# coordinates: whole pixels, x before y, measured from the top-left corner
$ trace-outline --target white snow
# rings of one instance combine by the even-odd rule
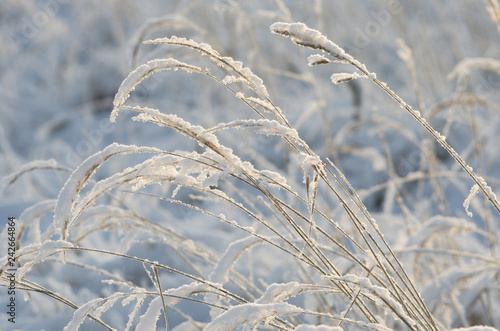
[[[336,327],[321,325],[322,326],[317,326],[302,324],[293,330],[296,331],[343,331],[342,327]]]
[[[288,23],[278,22],[273,24],[272,24],[270,28],[273,33],[290,37],[294,42],[302,46],[305,46],[326,51],[331,55],[339,59],[349,61],[354,59],[350,55],[346,54],[344,50],[321,34],[319,31],[312,29],[301,23]]]
[[[420,247],[424,246],[425,242],[434,235],[438,235],[442,232],[444,233],[453,229],[456,229],[462,231],[471,231],[473,232],[477,230],[477,228],[475,224],[468,222],[464,219],[452,217],[435,216],[425,221],[423,226],[410,237],[407,241],[406,246],[409,247]]]
[[[68,323],[64,329],[64,331],[78,330],[80,326],[91,312],[98,304],[102,302],[102,298],[97,298],[86,303],[77,309],[74,313],[73,317],[69,323]]]
[[[127,78],[123,81],[115,96],[113,103],[113,110],[110,116],[111,122],[115,122],[117,116],[120,109],[129,97],[131,92],[146,78],[150,75],[164,70],[168,70],[172,69],[176,70],[180,68],[190,72],[196,71],[201,72],[201,68],[187,64],[171,58],[167,59],[157,59],[151,60],[140,66],[129,74]]]
[[[230,84],[240,82],[244,82],[244,79],[240,77],[237,77],[233,75],[228,75],[222,79],[222,83],[227,85]]]
[[[480,188],[479,187],[476,183],[471,189],[469,194],[468,196],[465,200],[463,204],[468,216],[471,217],[473,216],[472,212],[469,211],[469,206],[472,201],[472,200],[477,193],[478,193]]]
[[[332,83],[337,84],[347,82],[360,77],[364,77],[356,73],[336,73],[331,75],[331,79]]]
[[[56,169],[62,167],[53,159],[48,160],[38,160],[29,162],[23,165],[18,169],[14,172],[6,176],[1,179],[0,190],[0,198],[4,195],[9,186],[13,184],[18,178],[25,174],[34,170],[45,169]],[[69,170],[68,168],[64,168],[65,170]]]
[[[452,79],[456,78],[462,81],[466,77],[470,75],[473,69],[485,69],[493,71],[500,72],[500,61],[495,59],[489,58],[483,58],[480,57],[476,58],[466,58],[460,61],[448,75],[448,79]]]
[[[42,243],[42,236],[40,226],[40,216],[53,211],[57,202],[54,198],[49,200],[41,201],[34,205],[24,210],[19,218],[19,222],[24,225],[29,229],[28,234],[30,242],[35,243]]]
[[[244,252],[252,246],[258,243],[260,239],[254,236],[249,236],[231,243],[217,263],[213,270],[208,277],[210,281],[217,283],[224,284],[228,281],[228,276],[233,266]]]
[[[140,320],[135,329],[137,331],[145,331],[156,330],[157,321],[160,316],[162,312],[162,301],[160,296],[155,297],[149,304],[147,311],[142,315],[141,314]]]
[[[37,253],[35,260],[34,258],[33,264],[39,263],[43,261],[48,257],[53,255],[64,250],[60,250],[69,247],[73,247],[75,246],[71,243],[66,241],[61,240],[53,241],[49,240],[41,244],[38,250],[38,255]]]
[[[313,66],[317,65],[326,64],[330,63],[331,61],[324,56],[320,54],[314,54],[308,57],[308,66]]]
[[[67,230],[66,226],[69,224],[74,206],[79,196],[79,192],[86,186],[89,179],[101,165],[111,157],[118,154],[141,153],[157,153],[162,151],[156,148],[144,147],[130,146],[113,143],[107,147],[102,151],[95,154],[86,159],[71,175],[59,193],[57,202],[54,213],[54,224],[55,228],[63,231],[61,234],[64,239],[67,235]]]
[[[265,324],[271,321],[276,317],[281,316],[297,315],[303,312],[303,310],[293,305],[285,303],[263,304],[250,303],[232,307],[207,325],[204,331],[224,331],[235,330],[242,327],[242,330],[249,331],[255,328],[258,324],[262,322]]]
[[[295,296],[299,294],[306,289],[310,287],[310,285],[304,284],[300,284],[296,282],[289,282],[291,283],[279,284],[272,284],[267,288],[265,293],[255,302],[261,304],[267,304],[283,302],[283,301]]]
[[[384,287],[378,285],[374,285],[369,278],[363,277],[358,276],[353,274],[348,274],[337,279],[345,281],[349,283],[353,283],[359,286],[360,289],[365,290],[374,295],[371,297],[377,305],[386,306],[387,303],[390,303],[391,309],[396,309],[398,316],[403,317],[405,320],[407,322],[414,326],[417,325],[416,321],[411,318],[401,304],[393,297],[388,289]],[[389,309],[388,307],[385,309]]]
[[[454,328],[450,331],[498,331],[498,329],[488,326],[473,326],[473,327],[455,328]]]
[[[405,292],[410,291],[398,276],[400,262],[440,327],[465,326],[474,321],[500,326],[500,300],[477,300],[499,289],[494,277],[498,270],[498,212],[488,204],[496,199],[500,174],[498,150],[499,59],[487,58],[499,53],[498,28],[488,15],[492,3],[458,0],[449,6],[430,0],[407,3],[348,1],[215,1],[212,7],[201,1],[114,1],[3,1],[0,40],[0,100],[0,214],[4,215],[0,236],[1,287],[8,290],[9,237],[16,240],[18,318],[14,327],[23,330],[95,329],[101,327],[85,315],[90,312],[118,330],[164,328],[164,324],[155,276],[142,270],[143,258],[174,269],[158,270],[172,330],[231,329],[341,330],[389,330],[403,328],[395,315],[415,309],[418,299],[391,295],[390,276]],[[437,152],[423,139],[420,124],[446,128],[446,137],[434,131],[437,141],[448,141],[465,160],[467,171],[477,168],[482,175],[473,183],[451,158],[428,158],[421,151]],[[50,295],[31,295],[23,286],[44,288],[82,308],[74,310]],[[402,108],[419,105],[412,118],[378,87],[393,89]],[[369,324],[351,297],[366,301],[375,323]],[[428,330],[424,314],[415,316],[415,329]],[[341,281],[352,294],[348,297],[333,286]],[[7,216],[16,216],[15,231],[5,225]],[[396,36],[412,47],[399,52]],[[492,327],[476,326],[461,330],[492,331]],[[0,294],[0,304],[5,308],[10,296]],[[380,144],[380,129],[386,136],[387,146]],[[336,327],[343,310],[347,315],[340,327]],[[398,264],[383,241],[395,251]],[[380,115],[379,123],[373,116],[374,107]],[[406,64],[414,59],[414,73]],[[376,76],[385,81],[373,85]],[[335,279],[321,277],[331,272]],[[328,167],[321,160],[333,160]]]

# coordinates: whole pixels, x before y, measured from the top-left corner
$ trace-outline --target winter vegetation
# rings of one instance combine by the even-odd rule
[[[149,1],[145,4],[131,1],[56,1],[22,2],[7,0],[0,5],[2,25],[0,135],[0,206],[2,225],[0,254],[1,330],[329,330],[448,330],[491,331],[500,329],[500,199],[494,194],[500,190],[500,6],[497,0],[473,1],[348,1]],[[15,302],[15,314],[8,315],[10,302]]]

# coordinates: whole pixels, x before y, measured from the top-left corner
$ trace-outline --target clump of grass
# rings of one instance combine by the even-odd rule
[[[220,53],[207,44],[184,38],[170,37],[150,40],[146,44],[185,50],[206,56],[212,67],[203,68],[174,58],[153,59],[137,67],[122,83],[114,99],[111,121],[115,121],[122,112],[132,113],[134,121],[149,123],[172,130],[197,144],[192,150],[168,150],[156,147],[140,147],[114,143],[85,160],[70,176],[56,200],[45,201],[26,210],[18,219],[23,229],[16,238],[20,244],[27,232],[33,239],[30,245],[19,247],[17,257],[20,264],[15,283],[30,296],[37,292],[76,310],[66,330],[78,329],[88,317],[107,329],[129,329],[135,324],[138,330],[155,330],[162,314],[167,330],[174,314],[183,319],[178,329],[226,330],[264,328],[284,330],[325,325],[334,330],[388,330],[392,329],[440,330],[471,323],[462,307],[472,307],[478,300],[486,306],[486,315],[491,315],[499,305],[496,284],[500,266],[495,257],[498,243],[489,205],[484,206],[485,230],[462,218],[441,214],[407,227],[405,240],[386,239],[380,221],[366,208],[362,198],[335,162],[316,153],[291,125],[286,115],[273,100],[263,80],[242,63]],[[248,117],[206,127],[192,123],[163,109],[131,104],[130,95],[145,79],[160,72],[179,69],[209,79],[231,94],[249,110]],[[336,62],[351,65],[351,73],[334,73],[331,80],[336,84],[364,77],[378,86],[405,110],[452,156],[474,183],[465,204],[468,208],[479,190],[495,211],[500,211],[499,201],[485,179],[474,171],[422,114],[406,103],[362,63],[320,33],[300,23],[274,23],[271,32],[290,38],[295,44],[324,52],[309,58],[309,65],[322,65]],[[73,266],[86,272],[105,284],[100,297],[91,298],[84,304],[75,304],[70,289],[55,290],[40,285],[29,275],[47,274],[44,265],[63,270]],[[245,130],[257,135],[278,137],[288,162],[282,169],[260,167],[244,159],[231,143],[240,138]],[[416,221],[401,192],[403,182],[435,180],[436,171],[418,171],[400,179],[393,168],[383,118],[374,117],[390,169],[390,179],[385,185],[394,195],[408,222]],[[109,176],[98,180],[96,173],[112,159],[138,154],[146,156]],[[131,279],[100,261],[125,261],[144,268],[146,283]],[[136,243],[158,246],[169,253],[155,256],[156,261],[128,253]],[[468,251],[454,238],[441,239],[449,233],[474,241],[481,248],[487,242],[491,257]],[[196,239],[201,234],[219,236],[226,246],[221,252]],[[173,205],[190,211],[185,214],[195,227],[187,230],[169,210]],[[53,212],[53,223],[42,231],[36,219]],[[112,318],[105,318],[114,310],[126,317],[121,325],[114,326]],[[149,202],[160,215],[148,215],[147,208],[139,208],[131,196],[142,204]],[[19,174],[48,165],[38,164],[22,170]],[[205,315],[198,319],[195,309],[206,309]],[[7,182],[10,186],[19,176],[15,175]],[[286,273],[277,276],[272,268]],[[439,181],[431,183],[438,192]],[[476,143],[478,153],[483,148]]]

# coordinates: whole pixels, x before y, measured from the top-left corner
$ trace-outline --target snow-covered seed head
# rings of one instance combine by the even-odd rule
[[[301,23],[288,23],[278,22],[271,25],[270,28],[272,33],[283,35],[291,38],[293,42],[299,45],[315,49],[321,49],[337,59],[349,62],[352,62],[352,57],[343,50],[343,49],[316,30],[312,29]]]

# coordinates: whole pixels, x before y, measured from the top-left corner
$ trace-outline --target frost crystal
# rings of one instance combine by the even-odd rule
[[[113,143],[101,151],[89,157],[72,173],[59,193],[57,203],[55,207],[54,218],[54,227],[63,231],[62,235],[64,239],[68,235],[66,227],[71,219],[74,206],[79,196],[80,191],[85,187],[89,179],[102,164],[111,157],[118,154],[125,154],[147,152],[161,152],[161,150],[155,148],[145,147],[130,146]]]
[[[162,309],[162,303],[161,298],[162,297],[158,296],[150,302],[149,306],[146,312],[140,318],[139,323],[136,328],[137,331],[141,331],[156,330],[156,325]]]
[[[19,177],[28,172],[38,169],[52,169],[61,168],[53,158],[49,160],[38,160],[27,163],[22,166],[14,172],[2,178],[0,185],[0,196],[2,196],[7,188],[16,181]]]
[[[308,325],[304,324],[302,324],[293,330],[298,331],[342,331],[344,330],[340,327],[335,327],[323,325],[317,326]]]
[[[364,77],[356,73],[337,73],[331,75],[331,81],[335,84],[337,84],[347,82],[360,77]]]
[[[66,241],[61,240],[55,241],[51,241],[49,240],[44,243],[40,246],[38,254],[34,261],[34,264],[41,262],[47,258],[48,257],[56,253],[57,253],[60,248],[71,247],[75,246],[74,245]]]
[[[225,284],[228,280],[228,276],[233,266],[243,252],[260,241],[260,239],[254,236],[250,236],[236,241],[230,244],[220,259],[212,272],[209,276],[210,281],[218,283]]]
[[[169,44],[189,47],[189,48],[200,51],[203,54],[208,56],[220,66],[226,69],[236,72],[241,77],[227,76],[223,81],[225,84],[237,81],[245,82],[258,94],[268,99],[269,95],[261,78],[256,75],[247,67],[243,66],[242,62],[237,61],[230,57],[223,57],[207,43],[200,43],[193,40],[173,36],[169,38],[160,38],[145,42],[151,44]],[[234,78],[227,78],[232,77]]]
[[[471,202],[474,197],[478,192],[480,188],[479,185],[475,184],[471,189],[469,194],[465,201],[464,201],[463,205],[466,211],[468,216],[471,217],[473,216],[472,211],[471,213],[468,209]]]
[[[308,57],[308,66],[312,66],[326,64],[330,63],[331,61],[324,56],[319,54],[315,54]]]
[[[303,291],[311,285],[301,284],[295,282],[291,282],[284,284],[273,284],[268,287],[266,291],[255,303],[261,304],[265,304],[278,303],[300,294]]]
[[[102,300],[101,298],[97,298],[90,301],[86,303],[79,308],[75,311],[72,319],[64,329],[64,331],[77,330],[91,312]]]
[[[273,24],[272,24],[270,28],[273,33],[288,36],[292,39],[292,41],[299,45],[309,47],[315,49],[320,49],[326,51],[331,55],[339,59],[349,61],[353,60],[353,58],[337,45],[328,39],[318,31],[313,29],[308,28],[304,23],[286,23],[278,22]]]
[[[302,313],[303,310],[293,305],[287,303],[267,304],[261,304],[249,303],[232,307],[207,325],[204,331],[215,331],[236,330],[243,326],[243,330],[253,330],[261,321],[271,320],[278,316],[291,316]]]
[[[181,68],[189,72],[195,71],[202,72],[201,68],[187,64],[171,58],[167,59],[157,59],[151,60],[132,71],[122,83],[118,91],[115,96],[113,103],[113,110],[110,116],[111,122],[114,122],[118,114],[118,111],[129,97],[131,92],[147,77],[152,74],[160,71]]]

